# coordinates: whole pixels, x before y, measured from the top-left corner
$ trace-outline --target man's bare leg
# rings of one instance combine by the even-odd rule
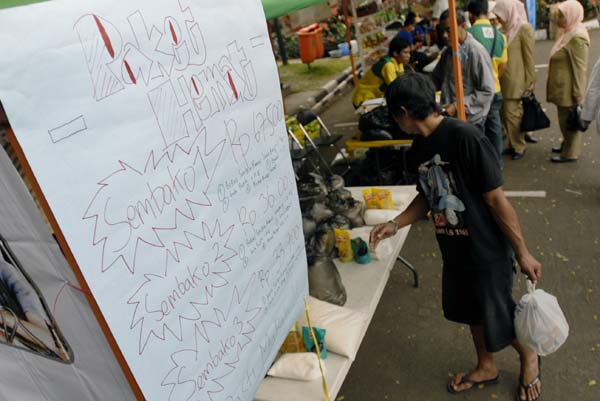
[[[521,344],[515,339],[512,344],[519,354],[521,366],[520,371],[520,379],[522,383],[526,385],[533,382],[540,373],[538,362],[538,356],[532,351]],[[521,386],[519,386],[520,400],[527,401],[536,400],[539,396],[541,392],[541,382],[539,381],[529,389],[525,389]]]
[[[483,332],[483,327],[480,325],[472,325],[470,328],[477,355],[477,367],[472,371],[466,375],[466,378],[475,382],[479,382],[494,379],[498,374],[493,354],[486,350]],[[450,384],[455,391],[459,392],[467,390],[472,387],[472,383],[460,383],[465,376],[465,373],[459,373],[455,375]]]

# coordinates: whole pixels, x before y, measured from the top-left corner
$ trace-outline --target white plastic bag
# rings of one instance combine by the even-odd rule
[[[563,313],[558,303],[557,298],[540,289],[535,290],[535,285],[527,279],[527,285],[528,293],[523,296],[517,306],[515,314],[515,326],[516,336],[519,342],[538,354],[544,356],[554,352],[566,341],[569,331],[569,326]]]

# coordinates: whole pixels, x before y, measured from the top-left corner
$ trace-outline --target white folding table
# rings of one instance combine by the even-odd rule
[[[368,315],[368,319],[362,331],[361,342],[366,332],[389,277],[390,272],[399,256],[400,252],[410,229],[410,225],[398,231],[393,238],[393,252],[386,258],[382,260],[375,260],[367,265],[360,265],[356,263],[341,263],[338,259],[334,260],[342,278],[347,294],[347,301],[345,307],[362,312]],[[323,401],[324,397],[321,380],[305,381],[297,381],[266,376],[256,394],[255,401]],[[352,363],[349,358],[329,352],[327,359],[323,361],[326,369],[326,377],[329,389],[331,400],[335,399],[348,372]],[[378,186],[377,188],[393,189],[397,193],[406,194],[409,202],[417,195],[416,186]],[[355,199],[362,200],[362,190],[367,187],[349,187]],[[405,260],[399,259],[412,270],[414,269]]]

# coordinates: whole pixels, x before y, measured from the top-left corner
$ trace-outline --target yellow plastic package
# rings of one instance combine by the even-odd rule
[[[386,189],[376,189],[376,195],[378,207],[380,209],[393,209],[394,207],[393,203],[392,194],[390,190]]]
[[[280,354],[288,353],[307,352],[303,342],[302,335],[297,329],[295,323],[292,328],[284,340],[278,352]]]
[[[389,189],[380,189],[373,187],[363,190],[363,196],[365,203],[367,209],[394,209],[392,194]]]
[[[365,205],[367,209],[378,209],[378,205],[377,198],[376,194],[377,188],[367,188],[362,191],[364,200],[365,201]]]
[[[352,251],[350,234],[349,230],[338,229],[334,229],[334,233],[340,261],[344,263],[352,262],[354,258],[353,257],[353,251]]]

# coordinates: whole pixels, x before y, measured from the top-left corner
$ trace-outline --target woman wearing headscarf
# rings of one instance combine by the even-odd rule
[[[558,110],[559,123],[563,138],[560,146],[553,148],[552,151],[561,155],[550,158],[553,163],[576,162],[581,152],[581,131],[567,129],[567,118],[570,108],[582,104],[586,89],[586,78],[590,38],[586,29],[583,25],[584,10],[581,4],[575,0],[568,0],[557,5],[558,10],[554,16],[557,26],[563,30],[558,37],[551,50],[547,86],[547,101],[556,105]]]
[[[522,98],[533,90],[535,79],[535,66],[533,54],[534,42],[533,28],[528,22],[524,6],[519,0],[497,0],[494,9],[494,13],[501,24],[506,35],[508,46],[508,61],[505,70],[500,79],[502,94],[504,100],[501,112],[503,126],[508,139],[508,151],[514,161],[524,157],[526,144],[525,133],[521,131],[521,123],[523,116]]]

